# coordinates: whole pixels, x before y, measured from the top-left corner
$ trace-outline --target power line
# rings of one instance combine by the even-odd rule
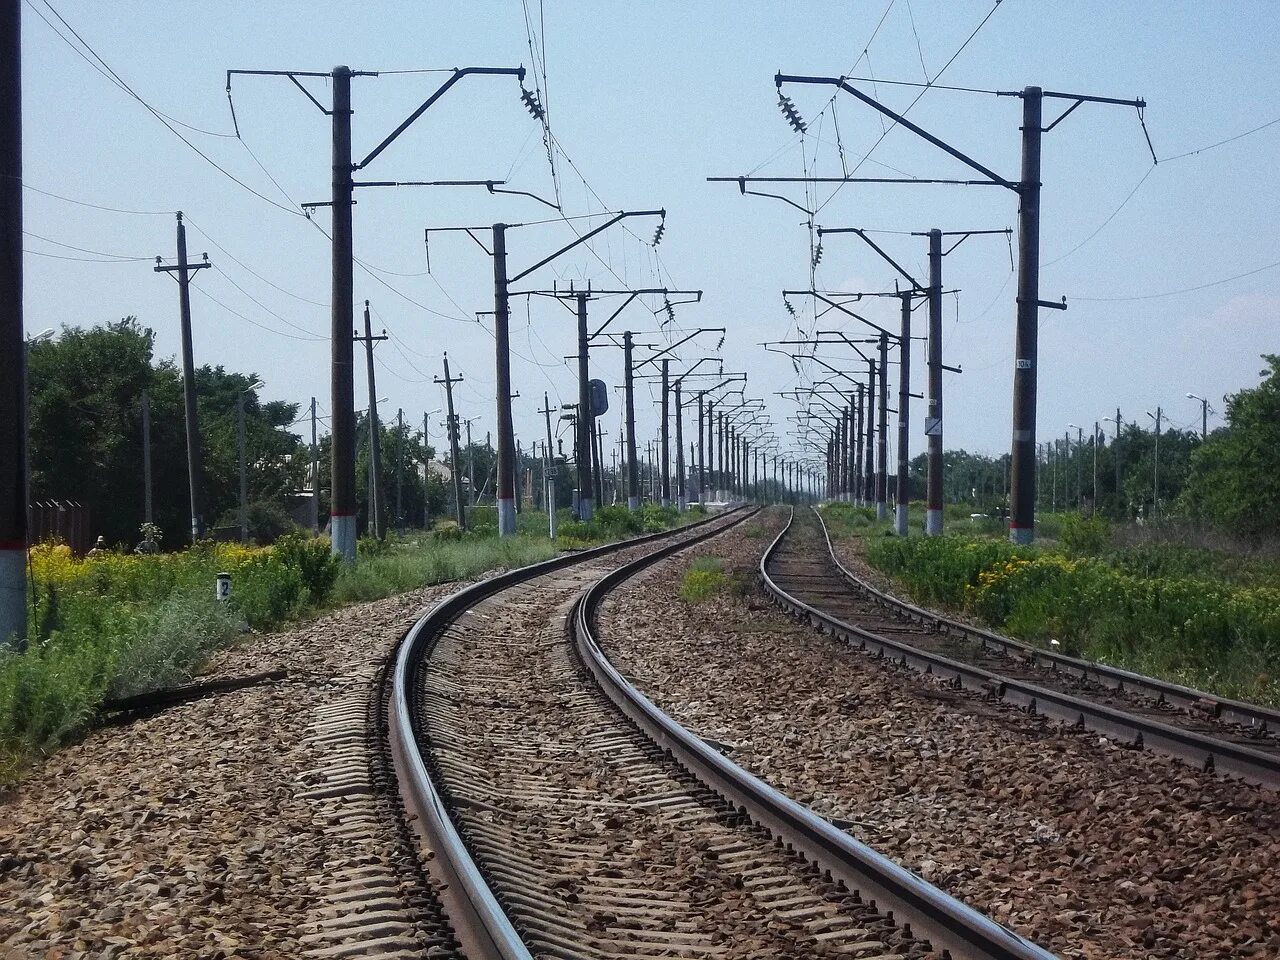
[[[135,210],[113,207],[94,203],[73,198],[36,187],[23,181],[23,187],[36,193],[72,204],[119,214],[147,216],[161,216],[172,217],[175,213],[171,210],[160,211],[146,210]]]
[[[315,342],[326,342],[325,338],[310,336],[299,336],[279,330],[255,320],[229,306],[199,286],[193,286],[193,290],[221,307],[226,311],[260,329],[288,339]]]
[[[1280,123],[1280,116],[1244,132],[1210,144],[1172,156],[1164,158],[1162,162],[1170,162],[1203,153],[1252,135]]]
[[[328,303],[313,300],[294,293],[280,286],[250,267],[232,254],[221,244],[195,223],[189,215],[184,215],[187,224],[192,227],[229,259],[256,278],[282,293],[301,302],[318,307],[327,307]]]
[[[988,22],[1001,5],[1002,0],[995,0],[992,7],[969,35],[928,83],[902,112],[900,116],[905,117],[919,101],[934,85],[934,81],[941,77],[967,47]],[[871,155],[897,125],[896,119],[872,145],[854,167],[854,174],[869,159]],[[846,181],[837,185],[825,201],[815,209],[815,215],[834,199],[847,183]]]
[[[215,161],[176,128],[175,124],[188,125],[169,118],[143,98],[111,68],[101,56],[93,49],[52,5],[48,0],[41,0],[83,47],[84,52],[55,26],[31,0],[26,0],[27,5],[44,21],[57,36],[92,67],[109,81],[135,100],[157,119],[175,136],[208,164],[232,182],[270,205],[295,216],[304,216],[301,210],[289,208],[266,196],[227,170]],[[91,61],[84,51],[93,57]]]
[[[1070,299],[1091,302],[1124,302],[1149,300],[1181,295],[1221,285],[1255,275],[1280,266],[1280,260],[1258,268],[1236,275],[1182,289],[1152,294],[1114,297],[1095,297],[1071,296]]]
[[[112,259],[123,262],[130,261],[141,261],[153,259],[148,256],[127,256],[76,246],[51,239],[23,229],[23,235],[63,248],[79,252]]]

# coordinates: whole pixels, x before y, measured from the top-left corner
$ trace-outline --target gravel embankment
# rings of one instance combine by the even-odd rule
[[[785,617],[754,591],[739,596],[728,590],[692,608],[678,599],[677,588],[694,555],[723,557],[726,570],[752,571],[782,520],[765,520],[765,536],[752,538],[740,529],[668,560],[620,588],[603,611],[602,639],[615,662],[677,719],[702,735],[732,746],[731,758],[927,879],[1066,958],[1224,958],[1280,956],[1280,798],[1269,791],[1213,778],[1168,761],[953,690],[909,670],[872,659]]]
[[[374,670],[419,609],[459,585],[451,584],[342,610],[284,633],[254,636],[218,657],[208,674],[232,678],[284,667],[288,679],[179,705],[127,725],[101,728],[51,758],[25,781],[0,794],[0,957],[297,957],[316,945],[327,875],[368,861],[367,844],[338,830],[322,806],[306,796],[324,765],[324,748],[312,735],[326,708],[369,686]]]

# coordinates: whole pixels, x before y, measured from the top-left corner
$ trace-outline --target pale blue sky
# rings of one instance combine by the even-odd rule
[[[795,405],[770,395],[798,383],[790,364],[756,345],[789,332],[780,289],[807,285],[809,246],[798,212],[775,201],[740,197],[732,185],[704,183],[708,175],[800,175],[803,152],[825,176],[841,172],[831,111],[817,118],[831,91],[804,87],[788,91],[813,128],[803,144],[792,136],[776,105],[773,72],[867,75],[916,82],[934,74],[991,8],[991,0],[596,4],[547,0],[543,7],[552,132],[610,209],[664,207],[670,212],[660,260],[677,285],[706,289],[704,304],[679,310],[682,325],[727,326],[726,368],[750,370],[753,395],[767,395],[777,424]],[[1073,301],[1067,313],[1046,313],[1042,323],[1039,427],[1042,438],[1122,409],[1127,418],[1162,404],[1176,425],[1199,421],[1187,391],[1220,396],[1256,381],[1260,352],[1279,350],[1280,268],[1180,296],[1106,303],[1082,298],[1146,296],[1208,283],[1275,262],[1280,189],[1273,174],[1280,124],[1200,155],[1160,164],[1104,230],[1057,263],[1112,214],[1152,165],[1134,110],[1086,105],[1045,138],[1042,296]],[[100,205],[139,211],[186,211],[192,248],[219,266],[200,275],[194,304],[196,360],[262,374],[267,397],[328,405],[328,244],[312,223],[264,203],[222,176],[70,49],[33,11],[54,17],[42,0],[24,6],[25,178],[29,186]],[[1280,118],[1280,78],[1273,60],[1280,10],[1276,2],[1004,2],[939,83],[1010,90],[1035,82],[1047,89],[1148,99],[1147,121],[1157,154],[1167,158]],[[398,70],[466,65],[531,65],[521,2],[193,4],[60,2],[56,9],[153,107],[207,132],[231,133],[224,74],[227,68]],[[467,379],[458,398],[484,431],[493,421],[491,336],[470,317],[492,307],[491,264],[463,235],[432,240],[432,276],[424,276],[423,226],[539,220],[551,212],[528,200],[460,189],[362,190],[355,213],[356,252],[421,308],[357,271],[356,300],[370,299],[394,339],[380,347],[379,392],[415,422],[442,402],[434,377],[444,348]],[[947,261],[947,283],[964,291],[946,304],[946,357],[967,371],[946,381],[946,446],[1000,453],[1008,450],[1014,307],[1007,248],[1001,238],[973,239]],[[514,80],[481,77],[460,83],[364,174],[371,179],[499,178],[546,195],[552,188],[539,128],[522,110]],[[183,130],[199,148],[259,191],[280,202],[328,199],[329,122],[284,79],[237,78],[234,101],[244,142]],[[28,256],[26,327],[100,323],[133,313],[158,331],[161,355],[177,353],[176,291],[147,261],[91,263]],[[849,186],[821,210],[818,222],[898,231],[1015,226],[1015,198],[998,188]],[[572,316],[552,302],[513,305],[517,434],[527,441],[541,436],[540,396],[574,400]],[[173,216],[108,213],[26,191],[26,230],[57,242],[132,257],[173,256]],[[910,117],[1011,178],[1017,174],[1019,100],[931,90]],[[354,81],[354,147],[359,158],[434,88],[442,75],[400,74]],[[654,283],[655,260],[646,244],[615,230],[586,252],[538,272],[540,282],[585,278],[616,287],[601,260],[631,283]],[[849,238],[830,238],[818,275],[825,287],[885,289],[893,275]],[[917,176],[963,176],[963,168],[900,129],[878,146],[872,159]],[[852,164],[882,133],[878,118],[847,95],[837,101],[840,142]],[[510,262],[519,270],[572,237],[562,224],[513,231]],[[568,163],[558,163],[567,214],[600,211]],[[923,240],[889,235],[884,245],[923,271]],[[618,382],[620,351],[597,351],[595,371]],[[901,109],[916,91],[879,86],[883,99]],[[28,237],[28,250],[73,257],[86,255]],[[273,330],[311,339],[288,339],[231,314],[203,292]],[[642,403],[642,437],[655,430],[654,409]],[[629,325],[652,329],[648,311],[633,307]],[[233,256],[291,295],[252,276]]]

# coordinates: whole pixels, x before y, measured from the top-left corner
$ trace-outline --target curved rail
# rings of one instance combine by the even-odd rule
[[[763,555],[759,569],[766,590],[782,607],[827,633],[883,656],[892,657],[917,670],[944,678],[963,688],[1002,699],[1017,706],[1102,733],[1110,737],[1175,757],[1212,772],[1228,774],[1280,790],[1280,757],[1244,746],[1133,714],[1066,693],[1009,677],[886,637],[841,620],[785,592],[770,575],[766,568],[790,528],[790,523]],[[937,617],[925,610],[905,604],[913,618],[932,624]]]
[[[1052,960],[1053,955],[950,896],[855,839],[738,766],[676,722],[637,690],[606,658],[594,633],[600,604],[611,589],[642,570],[704,539],[698,538],[669,545],[613,571],[591,586],[578,601],[571,621],[579,654],[608,697],[657,744],[671,753],[680,764],[730,802],[745,809],[755,821],[804,854],[865,899],[870,899],[915,933],[930,940],[935,950],[949,950],[954,960]]]
[[[1261,733],[1269,732],[1280,733],[1280,710],[1227,698],[1119,668],[1050,651],[967,624],[919,607],[884,592],[856,576],[841,563],[834,550],[829,531],[820,512],[815,510],[832,560],[844,578],[852,585],[869,595],[882,605],[907,617],[977,641],[986,646],[1051,668],[1056,671],[1094,681],[1119,690],[1136,689],[1160,703],[1167,703],[1192,712],[1202,711],[1215,717]]]
[[[438,603],[410,629],[396,654],[387,732],[404,805],[416,831],[434,854],[429,866],[443,884],[441,897],[458,939],[467,955],[475,960],[531,960],[530,953],[491,890],[450,817],[444,799],[437,790],[420,747],[421,737],[420,711],[416,709],[419,672],[432,643],[459,615],[488,597],[530,579],[618,551],[683,533],[724,518],[728,514],[719,514],[693,524],[569,554],[500,574],[457,591]]]

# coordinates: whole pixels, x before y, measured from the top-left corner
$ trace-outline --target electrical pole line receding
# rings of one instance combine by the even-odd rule
[[[377,72],[355,71],[340,65],[327,72],[276,70],[227,70],[227,94],[230,103],[232,77],[238,75],[287,77],[321,112],[332,119],[332,176],[330,201],[302,205],[308,209],[325,206],[332,207],[331,389],[332,393],[331,427],[332,475],[331,506],[331,540],[333,553],[346,562],[354,562],[356,556],[354,367],[352,342],[347,333],[354,315],[353,248],[352,208],[355,188],[394,185],[389,181],[355,183],[353,172],[366,168],[455,84],[472,75],[515,76],[521,82],[522,98],[533,115],[539,119],[543,109],[534,96],[523,88],[524,68],[486,67],[457,68],[433,93],[358,163],[353,162],[351,139],[351,81],[353,77],[377,77]],[[300,82],[299,78],[324,78],[332,83],[332,106],[328,109]],[[483,181],[416,181],[423,186],[437,184],[486,186],[493,194],[495,180]]]
[[[511,273],[508,268],[506,235],[508,230],[527,225],[499,223],[492,224],[492,249],[485,247],[474,234],[483,227],[459,227],[427,228],[424,235],[427,241],[433,232],[465,232],[494,260],[494,330],[496,365],[496,394],[498,437],[497,462],[497,506],[499,535],[503,537],[514,536],[516,532],[516,515],[514,497],[515,448],[511,406],[509,329],[511,286],[573,249],[627,218],[655,216],[665,222],[666,210],[619,211],[603,224],[577,236],[570,242],[517,273]]]
[[[191,542],[196,543],[205,533],[203,468],[202,463],[193,354],[189,287],[192,273],[211,266],[206,253],[202,263],[188,263],[185,226],[180,210],[176,215],[177,223],[177,263],[170,265],[163,264],[161,257],[156,258],[155,272],[177,273],[179,294],[182,361],[183,365],[184,405],[189,482],[189,493],[191,524]]]
[[[837,87],[972,169],[984,179],[974,182],[1001,186],[1019,195],[1018,249],[1011,478],[1010,540],[1025,545],[1034,541],[1036,494],[1036,411],[1039,309],[1066,309],[1066,302],[1042,301],[1039,288],[1040,242],[1041,147],[1043,134],[1050,131],[1085,102],[1134,107],[1142,124],[1146,101],[1047,91],[1032,85],[1020,91],[998,91],[999,96],[1019,97],[1023,100],[1021,173],[1017,182],[1006,179],[852,85],[848,78],[785,75],[780,73],[774,76],[780,95],[783,84],[817,84]],[[1042,111],[1044,99],[1070,100],[1070,106],[1047,126],[1043,126]],[[844,178],[853,183],[859,178]]]

